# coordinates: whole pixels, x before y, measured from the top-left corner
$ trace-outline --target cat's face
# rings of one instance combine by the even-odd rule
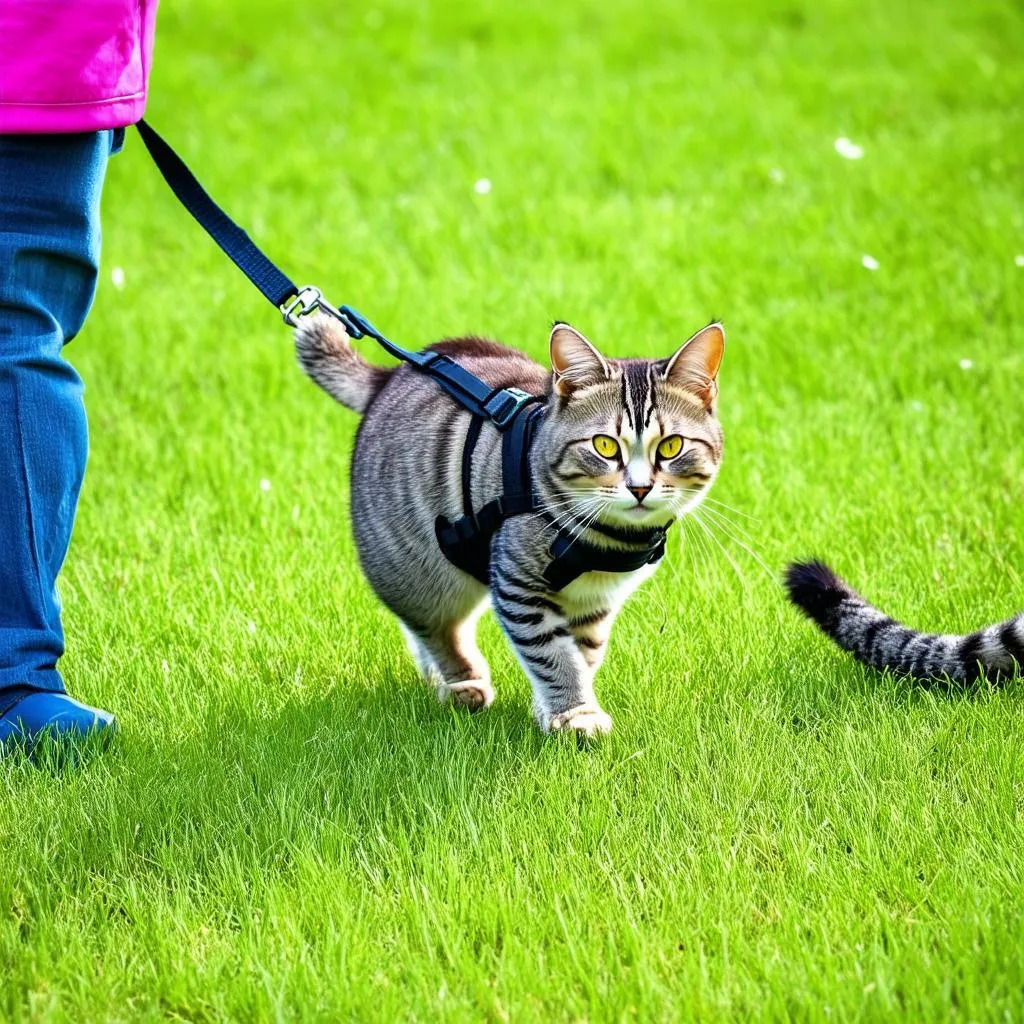
[[[648,527],[666,524],[700,502],[717,474],[723,455],[723,434],[716,414],[717,376],[724,349],[724,331],[715,323],[700,331],[667,360],[607,360],[581,334],[565,324],[555,324],[551,338],[554,399],[550,406],[545,445],[551,481],[566,497],[566,508],[574,507],[577,514],[625,527]]]

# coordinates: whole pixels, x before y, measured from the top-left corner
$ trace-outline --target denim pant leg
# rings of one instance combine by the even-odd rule
[[[56,665],[65,648],[56,583],[69,545],[87,454],[87,425],[80,378],[61,350],[82,328],[96,289],[100,244],[99,204],[104,174],[114,139],[113,131],[73,135],[0,136],[0,713],[31,690],[64,691]]]

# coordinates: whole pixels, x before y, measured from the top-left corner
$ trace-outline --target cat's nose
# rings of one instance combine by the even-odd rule
[[[634,485],[627,485],[627,489],[633,494],[636,499],[638,504],[641,504],[652,489],[652,485],[646,485],[642,486]]]

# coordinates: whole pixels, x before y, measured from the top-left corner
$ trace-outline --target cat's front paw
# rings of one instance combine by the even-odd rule
[[[596,705],[581,705],[575,708],[549,717],[545,726],[546,732],[570,732],[587,738],[610,733],[612,729],[612,718]]]
[[[443,703],[451,703],[456,706],[466,708],[471,711],[480,711],[490,706],[495,697],[494,689],[489,683],[483,680],[470,680],[465,682],[439,685],[436,690],[439,701]]]

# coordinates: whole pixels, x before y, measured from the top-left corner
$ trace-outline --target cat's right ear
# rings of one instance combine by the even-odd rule
[[[550,340],[550,356],[553,373],[553,389],[555,394],[561,397],[567,397],[575,390],[610,378],[610,369],[606,360],[585,337],[569,325],[559,322],[552,329]]]

